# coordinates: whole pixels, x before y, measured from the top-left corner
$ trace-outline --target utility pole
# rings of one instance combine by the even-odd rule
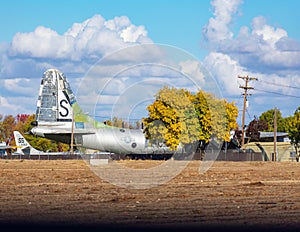
[[[277,161],[277,109],[275,106],[274,113],[274,161]]]
[[[242,121],[242,142],[241,146],[243,147],[245,142],[244,140],[245,134],[244,136],[245,130],[245,114],[247,105],[247,96],[250,95],[246,92],[250,89],[254,89],[253,87],[249,86],[248,87],[248,82],[252,80],[258,80],[257,78],[246,76],[238,76],[238,78],[243,79],[245,82],[245,86],[238,87],[244,89],[244,94],[243,92],[244,98],[243,104]]]
[[[73,144],[74,136],[74,110],[72,113],[72,121],[71,134],[71,138],[70,149],[70,153],[73,154],[74,150],[74,142]]]

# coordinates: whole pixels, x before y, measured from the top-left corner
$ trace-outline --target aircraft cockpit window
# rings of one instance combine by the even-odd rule
[[[126,131],[124,129],[120,129],[120,132],[124,133]]]

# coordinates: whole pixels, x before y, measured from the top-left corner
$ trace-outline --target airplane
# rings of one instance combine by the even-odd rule
[[[36,121],[32,122],[33,127],[31,133],[38,136],[47,138],[69,144],[74,144],[74,146],[97,150],[104,152],[108,152],[127,155],[132,154],[160,154],[171,155],[175,152],[165,145],[159,146],[149,146],[142,129],[135,129],[119,128],[107,125],[103,122],[99,122],[83,112],[79,105],[67,80],[65,75],[57,69],[48,69],[43,75],[41,82],[37,104],[36,117]],[[178,153],[183,152],[183,149],[180,145],[176,151]]]
[[[18,130],[13,132],[14,135],[17,147],[17,151],[13,154],[24,155],[66,155],[70,153],[68,152],[44,152],[40,150],[38,150],[31,146],[29,143]]]
[[[7,146],[5,142],[1,142],[0,145],[0,157],[5,156],[7,156],[7,150],[11,150],[13,148],[11,146]]]
[[[0,145],[0,157],[4,157],[9,156],[19,155],[19,153],[16,153],[16,149],[17,149],[21,148],[18,146],[14,146],[8,145],[7,146],[5,142],[1,142]]]

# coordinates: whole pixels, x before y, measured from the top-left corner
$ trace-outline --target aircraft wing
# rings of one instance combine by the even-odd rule
[[[37,127],[35,128],[34,128],[30,131],[34,134],[70,134],[73,132],[69,129],[57,128],[49,128]],[[81,135],[94,134],[96,133],[95,130],[83,129],[74,129],[74,135]]]
[[[21,146],[0,146],[0,150],[14,149],[21,148]]]

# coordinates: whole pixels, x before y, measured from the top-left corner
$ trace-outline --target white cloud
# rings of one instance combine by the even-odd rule
[[[242,31],[246,29],[241,30],[240,35],[244,35],[239,37],[235,40],[231,41],[233,50],[231,52],[235,53],[234,58],[240,61],[243,65],[247,66],[247,63],[251,69],[257,66],[261,72],[272,72],[276,67],[276,70],[284,70],[290,67],[295,67],[300,68],[300,63],[299,59],[300,57],[299,46],[292,49],[292,47],[296,41],[288,39],[288,33],[284,29],[280,28],[276,28],[271,26],[267,24],[265,19],[261,16],[253,19],[252,26],[252,30],[250,35]],[[241,47],[248,48],[248,54],[242,53],[247,51]]]
[[[200,64],[198,61],[194,60],[187,60],[179,63],[180,68],[181,66],[181,71],[189,76],[193,77],[194,80],[197,80],[197,84],[202,84],[204,83],[205,75],[202,73]]]
[[[232,20],[238,11],[238,7],[242,1],[232,1],[216,0],[211,2],[214,11],[214,15],[203,29],[203,35],[206,40],[211,51],[204,60],[204,65],[211,71],[218,81],[222,89],[228,94],[233,94],[241,93],[241,89],[238,88],[237,75],[247,75],[256,77],[263,81],[283,83],[293,86],[297,83],[293,79],[300,79],[300,42],[296,40],[289,38],[287,31],[282,28],[271,26],[263,16],[259,16],[254,18],[250,27],[242,26],[236,36],[231,28]],[[287,89],[281,88],[276,85],[260,84],[259,88],[263,86],[269,91],[275,90],[282,93],[286,93]]]
[[[213,7],[213,11],[214,17],[213,17],[209,19],[209,23],[203,28],[203,33],[206,39],[211,42],[217,42],[228,39],[232,39],[233,33],[230,29],[229,26],[232,20],[232,16],[237,12],[239,4],[241,3],[241,0],[233,0],[229,1],[219,0],[215,0],[210,3]]]
[[[33,89],[37,89],[39,84],[39,80],[35,79],[32,80],[27,78],[16,78],[14,79],[5,79],[3,85],[7,90],[13,93],[21,95],[32,95],[33,93]]]
[[[122,17],[115,17],[114,19],[106,21],[104,24],[106,27],[113,31],[119,31],[119,32],[126,28],[126,27],[130,26],[131,23],[128,17],[124,16],[120,16]]]
[[[17,33],[14,37],[12,42],[10,51],[12,56],[19,56],[39,58],[64,58],[70,54],[68,53],[72,50],[73,38],[70,36],[62,36],[52,29],[43,27],[44,26],[39,26],[33,32],[25,33]]]
[[[133,43],[152,42],[147,36],[147,32],[144,26],[137,26],[132,24],[126,16],[119,17],[106,21],[101,15],[97,15],[80,23],[74,23],[71,28],[61,35],[52,29],[41,26],[37,27],[33,32],[25,33],[18,33],[15,35],[11,44],[10,53],[11,56],[21,56],[29,58],[64,59],[78,61],[84,59],[99,59],[109,52],[115,51],[130,45]]]
[[[19,113],[33,114],[35,112],[39,89],[40,79],[34,78],[31,79],[27,78],[16,78],[14,79],[0,79],[0,84],[2,88],[0,98],[0,107],[1,111],[0,114],[9,115],[7,114],[15,115]]]
[[[139,41],[140,36],[144,37],[147,36],[147,32],[143,26],[135,27],[137,26],[132,25],[121,31],[120,37],[126,42],[134,42]]]
[[[299,106],[297,98],[287,95],[300,96],[297,88],[290,88],[289,86],[296,87],[300,87],[300,41],[289,37],[288,33],[284,28],[276,27],[269,25],[266,19],[262,16],[254,17],[250,26],[245,25],[239,28],[238,33],[234,34],[234,30],[231,28],[233,20],[238,12],[238,7],[241,1],[233,1],[217,0],[211,2],[214,11],[214,15],[203,29],[203,36],[206,40],[210,52],[205,58],[203,62],[205,67],[213,74],[225,96],[239,95],[241,97],[243,90],[238,87],[245,84],[243,80],[237,79],[238,75],[254,77],[258,78],[258,81],[252,81],[248,84],[255,89],[248,92],[253,96],[249,96],[250,106],[248,109],[248,115],[257,116],[266,111],[276,106],[282,113],[284,117],[292,115],[295,109]],[[243,106],[242,101],[238,101],[237,105],[241,110]],[[246,120],[251,120],[254,118],[247,118]]]
[[[30,107],[36,103],[32,97],[17,97],[19,96],[11,97],[6,97],[0,96],[0,105],[1,111],[0,113],[4,115],[12,115],[14,116],[21,113],[30,114],[35,113],[30,110],[33,107]]]
[[[19,108],[17,107],[19,106],[15,106],[9,103],[10,102],[6,99],[8,98],[2,97],[0,95],[0,104],[2,111],[5,107],[6,108],[10,110],[14,110],[15,107]]]
[[[247,74],[247,72],[245,72],[244,68],[240,66],[238,62],[232,59],[229,55],[222,53],[215,52],[211,52],[205,59],[204,62],[204,66],[209,70],[211,70],[212,75],[216,77],[217,77],[219,83],[222,90],[230,94],[236,94],[240,93],[239,84],[238,86],[237,80],[237,76],[240,75]]]
[[[248,71],[255,70],[264,73],[270,73],[274,71],[274,67],[278,71],[289,71],[288,68],[297,68],[299,71],[300,63],[300,44],[299,42],[289,38],[287,31],[281,28],[276,28],[267,24],[266,19],[262,16],[255,17],[252,21],[251,27],[249,28],[245,26],[241,27],[236,37],[235,38],[230,26],[231,20],[238,10],[237,8],[241,1],[230,1],[218,0],[212,2],[214,9],[214,17],[212,17],[204,28],[203,33],[204,37],[206,38],[210,48],[214,51],[228,55],[231,59],[236,61]]]
[[[288,35],[286,31],[280,28],[275,28],[269,25],[268,26],[266,20],[264,17],[260,16],[255,18],[254,18],[252,22],[252,35],[255,36],[261,36],[263,41],[266,41],[271,47],[275,48],[275,45],[279,40],[280,39],[284,37],[287,37]]]
[[[17,33],[10,44],[4,43],[0,43],[0,76],[2,79],[0,83],[4,90],[3,94],[8,96],[2,99],[1,113],[8,114],[12,112],[10,106],[21,111],[31,109],[34,113],[36,97],[35,90],[38,91],[40,79],[45,70],[52,68],[57,68],[66,74],[71,84],[76,81],[76,77],[81,76],[87,72],[95,62],[108,55],[123,48],[144,43],[152,43],[152,40],[147,36],[147,32],[144,26],[132,24],[127,16],[116,17],[109,20],[104,19],[101,15],[96,15],[82,22],[74,23],[66,32],[61,34],[53,29],[42,26],[38,26],[33,32]],[[17,96],[31,96],[34,103],[30,106],[25,104],[28,108],[21,107],[16,107],[14,103]],[[114,90],[120,89],[123,85],[119,85]],[[70,78],[69,73],[76,75]]]

